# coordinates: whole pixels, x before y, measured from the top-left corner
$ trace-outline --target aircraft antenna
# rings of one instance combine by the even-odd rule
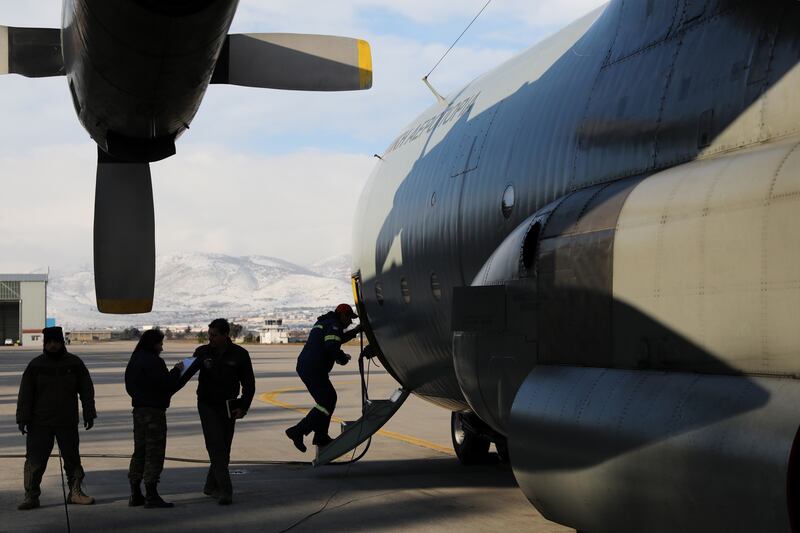
[[[445,58],[464,35],[489,5],[493,0],[488,0],[471,21],[432,68],[422,79],[422,80],[435,96],[439,102],[444,102],[445,98],[438,93],[428,80],[428,78]]]

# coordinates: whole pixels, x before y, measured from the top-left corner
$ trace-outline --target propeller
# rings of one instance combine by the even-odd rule
[[[94,264],[95,286],[98,309],[101,313],[122,314],[146,313],[152,310],[155,278],[155,219],[150,168],[148,162],[131,162],[115,158],[98,147],[98,154],[94,222]]]
[[[69,75],[72,94],[80,120],[89,133],[99,142],[98,152],[94,223],[94,265],[97,306],[100,312],[116,314],[146,313],[152,311],[155,279],[155,231],[153,195],[149,163],[175,154],[174,140],[178,133],[168,116],[156,117],[164,127],[153,127],[152,137],[122,127],[121,132],[102,128],[104,112],[124,116],[138,109],[136,91],[126,93],[122,88],[91,90],[76,94],[73,77],[89,76],[82,70],[65,64],[61,30],[56,28],[25,28],[0,26],[0,74],[16,74],[29,77]],[[373,82],[371,48],[365,40],[323,35],[276,33],[228,34],[217,58],[210,83],[305,91],[345,91],[369,89]],[[198,88],[195,77],[181,77],[163,65],[165,56],[153,56],[138,64],[139,69],[150,68],[168,77],[163,93],[152,95],[165,108],[188,105],[193,115],[206,87]],[[92,63],[84,67],[102,79],[104,72]],[[89,52],[69,48],[69,52],[89,61]],[[186,101],[171,101],[171,94],[188,94]],[[121,57],[133,52],[119,42]],[[172,132],[155,138],[156,129]],[[86,47],[87,42],[70,42],[71,46]],[[204,60],[213,61],[213,55],[206,55]],[[83,80],[84,89],[92,84]],[[210,69],[200,69],[206,76]],[[94,127],[86,126],[90,118]],[[180,126],[188,128],[188,121]]]
[[[17,74],[32,78],[56,76],[64,75],[64,65],[62,56],[61,37],[61,29],[39,28],[27,28],[0,26],[0,74]]]
[[[267,33],[229,34],[217,61],[211,83],[278,89],[313,91],[344,91],[369,89],[372,85],[372,63],[370,45],[364,40],[334,36],[305,34]]]

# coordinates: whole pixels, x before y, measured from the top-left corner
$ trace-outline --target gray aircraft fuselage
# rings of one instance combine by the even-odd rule
[[[588,531],[790,530],[796,511],[794,458],[799,416],[792,411],[800,391],[800,238],[800,3],[792,1],[749,2],[729,0],[615,0],[427,109],[388,146],[362,193],[355,222],[353,254],[363,320],[391,375],[413,393],[454,411],[470,411],[508,441],[515,473],[528,498],[549,518]],[[714,495],[692,501],[687,494],[700,490]],[[644,410],[636,421],[629,416],[635,405]]]

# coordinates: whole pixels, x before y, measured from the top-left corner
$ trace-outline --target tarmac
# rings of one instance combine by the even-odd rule
[[[354,531],[465,532],[504,531],[547,533],[573,531],[543,519],[518,488],[510,467],[495,461],[486,465],[461,467],[452,450],[449,412],[412,396],[373,439],[365,456],[357,463],[311,468],[314,450],[307,437],[308,453],[297,452],[282,431],[300,419],[314,403],[293,370],[301,346],[248,345],[256,377],[256,396],[247,417],[237,422],[230,469],[234,488],[234,504],[225,508],[201,492],[207,468],[207,458],[196,408],[196,377],[174,396],[167,414],[168,426],[167,457],[200,462],[166,461],[159,489],[163,498],[176,504],[173,509],[128,508],[127,458],[132,451],[131,402],[124,389],[123,371],[134,346],[130,341],[67,347],[85,361],[94,382],[98,415],[94,429],[80,431],[86,492],[97,499],[95,506],[68,505],[69,528],[75,532],[126,531],[215,532]],[[23,458],[0,458],[0,532],[47,532],[68,531],[57,456],[51,459],[42,484],[41,508],[30,511],[15,510],[23,495]],[[41,353],[40,347],[18,348],[4,347],[0,349],[0,456],[25,455],[25,440],[14,423],[19,380],[29,360]],[[345,367],[336,366],[331,378],[339,394],[335,415],[353,421],[360,416],[360,383],[356,359],[359,346],[346,346],[354,359]],[[370,364],[368,396],[373,399],[388,398],[399,385],[382,369]],[[195,344],[166,340],[163,356],[169,366],[192,354]],[[340,430],[332,423],[332,437]]]

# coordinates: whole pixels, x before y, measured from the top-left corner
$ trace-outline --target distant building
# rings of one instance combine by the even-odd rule
[[[77,330],[67,332],[66,336],[70,343],[79,343],[100,342],[112,340],[112,330]]]
[[[0,274],[0,344],[30,344],[41,343],[41,330],[46,326],[47,304],[47,290],[48,276],[44,274]]]
[[[288,344],[289,340],[287,332],[287,328],[283,325],[283,319],[267,319],[260,333],[260,344]]]
[[[289,343],[297,344],[300,343],[305,343],[308,339],[309,331],[306,329],[293,329],[288,332]]]

